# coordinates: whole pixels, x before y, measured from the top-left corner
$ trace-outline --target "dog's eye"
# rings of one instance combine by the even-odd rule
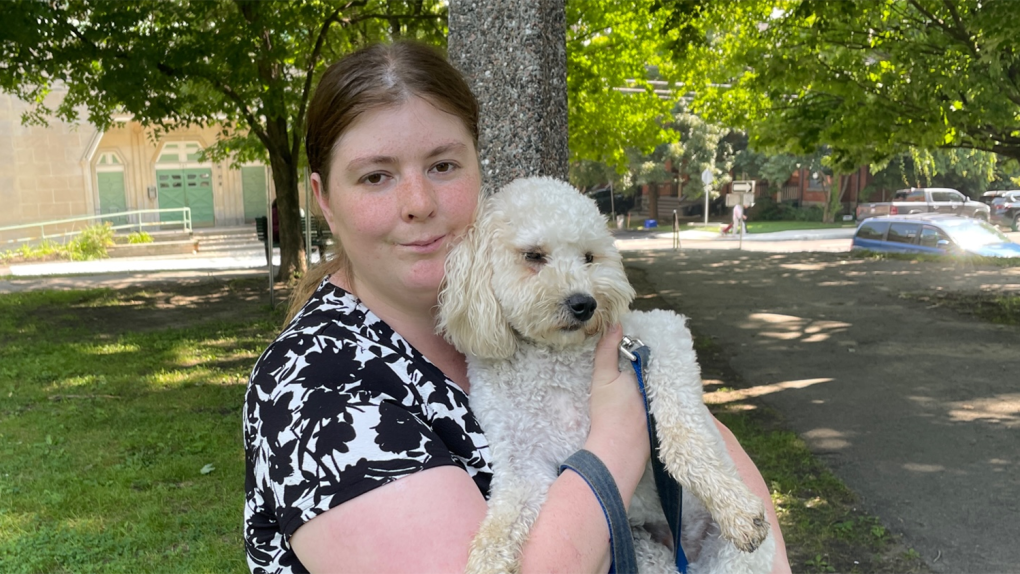
[[[594,257],[592,253],[588,252],[590,253],[586,253],[584,259],[586,264],[590,264],[594,261]]]
[[[533,251],[531,252],[525,252],[524,257],[527,262],[534,263],[545,263],[545,255],[540,252]]]

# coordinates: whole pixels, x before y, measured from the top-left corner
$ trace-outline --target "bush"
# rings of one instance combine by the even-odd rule
[[[65,253],[64,246],[51,240],[43,240],[40,244],[33,246],[25,244],[14,250],[6,250],[0,254],[0,263],[8,263],[14,261],[26,261],[47,259],[54,255],[59,257],[63,257]]]
[[[764,197],[757,200],[748,212],[748,219],[755,221],[815,221],[819,222],[823,220],[823,209],[819,206],[800,207],[795,204],[779,203],[771,198]]]
[[[114,245],[113,236],[114,232],[109,222],[105,223],[89,226],[67,243],[66,248],[69,259],[79,261],[99,259],[107,257],[107,247]]]
[[[138,244],[151,243],[154,241],[151,235],[143,231],[132,233],[128,236],[128,244]]]

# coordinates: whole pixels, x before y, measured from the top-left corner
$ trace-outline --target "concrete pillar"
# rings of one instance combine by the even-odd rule
[[[566,67],[565,42],[565,0],[450,0],[448,50],[451,61],[464,73],[480,103],[480,154],[484,183],[498,188],[519,176],[546,175],[566,180],[568,169]]]

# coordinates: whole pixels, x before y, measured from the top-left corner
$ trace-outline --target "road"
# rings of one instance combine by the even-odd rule
[[[794,252],[778,242],[745,242],[745,250],[714,248],[673,250],[623,247],[626,266],[637,268],[668,303],[690,317],[693,330],[716,339],[751,392],[782,415],[787,424],[832,471],[860,497],[862,505],[922,555],[933,571],[983,574],[1020,572],[1020,500],[1020,458],[1017,446],[1020,442],[1020,329],[984,322],[932,304],[898,297],[905,292],[970,290],[1020,292],[1020,268],[976,267],[962,263],[922,263],[852,259],[843,254]]]

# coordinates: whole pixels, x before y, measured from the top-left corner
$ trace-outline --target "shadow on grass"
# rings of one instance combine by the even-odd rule
[[[167,304],[162,293],[92,291],[74,292],[41,292],[0,296],[0,443],[3,472],[0,482],[0,559],[6,572],[246,572],[241,531],[244,462],[241,423],[243,397],[248,373],[259,353],[277,333],[280,319],[254,301],[230,297],[231,286],[209,285],[210,298],[194,290],[187,301]],[[161,327],[149,321],[153,305],[132,303],[140,299],[164,301]],[[111,320],[99,334],[91,333],[91,323],[73,319],[85,315]]]

